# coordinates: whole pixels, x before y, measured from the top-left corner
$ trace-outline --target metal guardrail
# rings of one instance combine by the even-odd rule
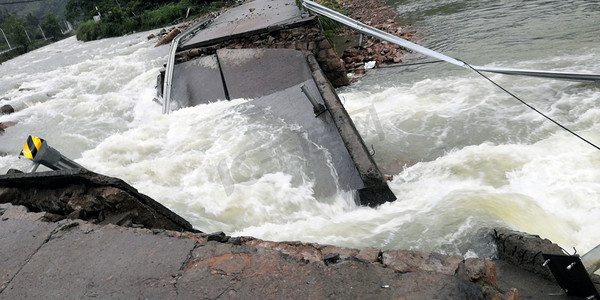
[[[179,46],[180,41],[187,36],[196,32],[200,27],[205,26],[212,22],[214,18],[208,17],[201,20],[178,35],[172,40],[170,47],[168,59],[166,66],[164,83],[163,88],[163,114],[168,114],[169,112],[172,82],[173,73],[176,53]]]
[[[408,41],[362,23],[309,0],[302,0],[302,5],[310,11],[329,18],[335,21],[351,28],[361,33],[387,41],[428,56],[433,57],[464,68],[485,72],[491,72],[512,75],[519,75],[548,78],[593,83],[600,83],[600,74],[590,74],[561,72],[530,70],[493,67],[471,66],[462,61],[453,58]]]

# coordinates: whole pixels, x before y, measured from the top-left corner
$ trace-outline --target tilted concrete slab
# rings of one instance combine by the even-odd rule
[[[305,55],[299,51],[291,49],[219,49],[217,54],[230,99],[245,98],[252,99],[272,94],[298,84],[312,78],[310,69],[306,61]]]
[[[396,199],[373,160],[363,141],[332,87],[322,73],[314,57],[293,49],[219,49],[216,54],[216,58],[202,58],[199,63],[189,62],[182,69],[186,73],[176,76],[183,81],[179,91],[176,86],[173,90],[179,92],[179,99],[188,98],[178,103],[183,107],[212,102],[222,99],[221,90],[214,95],[200,93],[210,79],[217,88],[222,88],[229,99],[245,98],[252,99],[248,113],[261,114],[282,119],[288,124],[297,124],[310,142],[326,149],[327,153],[318,154],[311,150],[304,153],[306,160],[320,158],[324,163],[330,159],[335,170],[338,187],[345,191],[358,190],[357,200],[364,205],[374,206]],[[334,186],[327,186],[333,182],[330,178],[332,171],[327,163],[311,164],[310,171],[316,183],[315,194],[319,196],[329,196],[338,189]],[[315,118],[314,107],[301,89],[305,84],[316,101],[330,109]],[[298,144],[305,150],[312,147],[299,137]],[[323,95],[327,95],[328,100],[323,99]],[[220,85],[217,80],[223,80]]]
[[[217,17],[209,27],[199,32],[192,38],[181,45],[181,49],[187,49],[193,47],[205,46],[229,39],[234,38],[239,35],[250,32],[265,31],[270,27],[283,23],[289,23],[293,20],[301,19],[302,14],[297,5],[295,0],[256,0],[249,1],[240,6],[234,7]]]
[[[62,221],[57,233],[48,241],[40,247],[8,285],[0,295],[2,299],[82,299],[86,298],[153,299],[176,299],[176,277],[182,273],[183,264],[196,245],[195,241],[187,239],[178,239],[161,235],[151,235],[151,231],[143,229],[138,231],[110,226],[103,227],[92,225],[79,221]],[[27,224],[32,228],[44,228],[43,223],[38,222]],[[25,236],[13,234],[12,239]],[[5,252],[14,255],[15,251]]]
[[[389,187],[383,175],[374,161],[363,140],[348,113],[345,109],[333,87],[320,68],[314,56],[308,55],[308,62],[313,72],[312,74],[321,96],[323,98],[329,113],[332,117],[338,132],[365,186],[364,188],[358,190],[358,196],[362,205],[375,206],[388,202],[395,201],[396,197]]]
[[[312,105],[300,88],[304,83],[318,103],[325,104],[312,77],[288,88],[251,101],[254,110],[283,119],[285,123],[300,125],[300,131],[305,133],[310,142],[326,149],[328,153],[323,155],[320,149],[315,149],[300,137],[297,142],[303,151],[306,160],[319,159],[322,163],[311,164],[310,172],[315,178],[315,195],[320,196],[331,196],[327,193],[333,193],[337,191],[335,186],[330,186],[331,169],[326,162],[330,154],[332,164],[337,174],[337,182],[340,188],[345,191],[358,190],[365,187],[353,161],[349,154],[330,114],[325,112],[316,117]]]
[[[216,55],[211,55],[190,61],[174,65],[173,80],[171,94],[171,109],[174,110],[186,107],[197,106],[195,105],[221,100],[226,100],[227,98],[223,80]]]

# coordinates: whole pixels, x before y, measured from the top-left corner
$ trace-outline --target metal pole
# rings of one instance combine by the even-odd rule
[[[310,92],[308,88],[305,84],[302,84],[301,89],[302,91],[306,96],[312,105],[313,107],[313,112],[314,112],[316,116],[318,116],[323,113],[327,109],[322,104],[318,103],[316,99],[314,97]]]
[[[29,41],[31,44],[31,40],[28,34],[27,30],[24,30]]]
[[[3,30],[0,28],[0,31],[2,31],[2,33],[9,47],[9,49],[13,49],[12,48]]]
[[[40,29],[42,34],[44,38],[44,40],[48,40],[47,39],[44,33],[42,27],[41,29],[41,25],[38,25],[39,29]]]
[[[213,21],[210,17],[206,17],[208,18],[203,19],[194,25],[188,28],[183,32],[176,36],[172,41],[170,47],[169,54],[166,66],[165,73],[165,78],[163,88],[163,114],[169,114],[170,110],[170,99],[173,73],[175,61],[175,57],[180,40],[186,36],[193,33],[199,28],[208,24]]]
[[[588,252],[581,257],[581,260],[586,270],[590,275],[600,269],[600,244],[593,249]]]
[[[30,166],[26,172],[27,173],[34,173],[40,165],[40,163],[34,162],[33,161],[31,166]]]

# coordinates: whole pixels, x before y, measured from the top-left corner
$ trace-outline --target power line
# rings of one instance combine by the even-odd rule
[[[590,145],[600,151],[600,147],[596,145],[590,141],[579,135],[572,130],[563,125],[542,112],[512,93],[488,77],[483,74],[472,66],[467,63],[463,61],[461,61],[472,70],[478,74],[509,95],[537,113],[553,123],[584,142]]]

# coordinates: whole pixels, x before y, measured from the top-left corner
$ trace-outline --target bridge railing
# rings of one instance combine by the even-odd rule
[[[171,43],[167,62],[165,70],[162,101],[163,107],[163,114],[169,114],[170,110],[171,93],[173,74],[175,62],[175,58],[180,41],[187,36],[194,33],[202,27],[209,24],[214,20],[210,16],[201,20],[197,23],[187,29],[175,37]]]

